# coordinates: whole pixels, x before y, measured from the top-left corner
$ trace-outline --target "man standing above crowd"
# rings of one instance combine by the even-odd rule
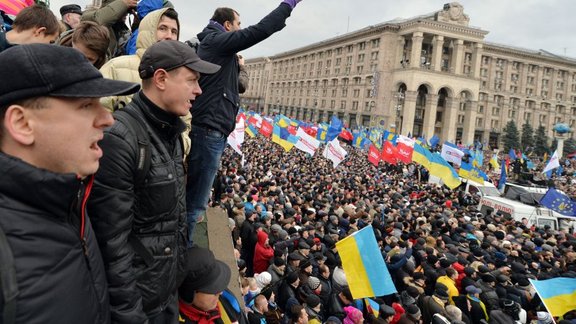
[[[192,102],[202,93],[198,81],[201,73],[210,74],[219,71],[219,66],[201,60],[189,46],[174,40],[167,40],[153,44],[143,55],[139,67],[139,72],[142,79],[142,91],[135,95],[129,105],[115,113],[118,121],[106,131],[101,145],[104,152],[101,169],[97,174],[89,209],[105,261],[112,308],[112,322],[117,323],[178,323],[178,310],[176,289],[184,270],[187,232],[186,220],[183,149],[180,135],[185,126],[179,117],[188,114]]]
[[[7,32],[0,32],[0,52],[1,52],[15,45],[37,43],[42,43],[47,44],[55,42],[60,33],[60,26],[58,20],[49,8],[41,5],[35,5],[22,9],[15,19],[11,30]]]
[[[85,212],[85,205],[90,193],[94,174],[98,168],[102,151],[98,145],[104,129],[113,123],[112,115],[99,104],[99,97],[137,92],[138,84],[103,79],[102,75],[79,51],[66,47],[43,44],[29,44],[13,47],[0,54],[0,129],[0,232],[0,323],[108,323],[110,318],[108,293],[102,258],[90,220]]]
[[[189,160],[187,187],[187,204],[188,222],[190,229],[194,228],[195,223],[206,209],[211,189],[228,136],[234,130],[236,116],[239,109],[239,91],[238,84],[239,70],[237,53],[262,41],[285,27],[285,22],[294,8],[302,0],[284,0],[277,8],[255,25],[242,29],[239,14],[231,8],[217,8],[208,25],[198,36],[200,43],[197,54],[203,59],[221,66],[222,68],[219,73],[201,78],[201,83],[204,93],[196,102],[192,111],[193,118],[191,136],[192,144]],[[193,241],[191,235],[188,240]]]

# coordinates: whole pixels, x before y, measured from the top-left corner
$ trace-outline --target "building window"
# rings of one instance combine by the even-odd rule
[[[373,39],[372,41],[371,39],[372,48],[378,48],[380,43],[380,39]]]
[[[360,89],[354,89],[353,93],[353,97],[356,98],[358,98],[360,94]]]
[[[378,58],[379,52],[377,51],[373,52],[371,54],[371,60],[377,60]]]
[[[484,106],[482,105],[478,105],[478,113],[484,113]]]
[[[524,115],[524,119],[526,122],[530,122],[531,120],[531,113],[527,112],[525,112]]]
[[[458,124],[463,124],[464,122],[465,116],[463,115],[458,115]]]
[[[340,104],[340,109],[346,109],[346,101],[342,100]]]
[[[499,116],[500,114],[500,108],[498,107],[493,107],[492,110],[492,116]]]
[[[358,57],[358,62],[361,63],[359,62],[364,62],[365,54],[361,53],[363,54],[359,54]]]
[[[362,42],[358,44],[359,50],[364,50],[366,46],[366,43],[364,42]]]
[[[483,125],[483,118],[476,118],[476,127],[482,127]]]

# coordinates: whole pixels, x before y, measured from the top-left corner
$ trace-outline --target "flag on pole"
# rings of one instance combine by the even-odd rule
[[[383,148],[381,158],[384,161],[391,164],[396,165],[397,163],[396,157],[397,155],[397,148],[390,141],[386,141],[383,146]]]
[[[378,318],[379,314],[379,310],[380,306],[376,301],[370,298],[365,298],[366,309],[372,314],[373,314],[375,318]]]
[[[556,168],[560,166],[557,152],[556,150],[550,159],[550,160],[542,172],[543,173],[545,173]]]
[[[316,139],[308,134],[301,127],[299,127],[296,133],[296,137],[299,139],[295,145],[296,148],[309,154],[313,156],[320,145],[320,142]]]
[[[498,162],[497,155],[498,155],[497,153],[493,153],[491,158],[489,162],[494,170],[496,170],[500,169],[500,166]]]
[[[331,141],[335,138],[337,138],[340,133],[341,133],[343,126],[342,122],[337,117],[333,115],[331,118],[331,122],[327,130],[326,140]]]
[[[266,120],[263,120],[261,125],[260,132],[263,135],[268,138],[272,135],[273,129],[273,127],[271,123]]]
[[[570,311],[576,309],[576,278],[568,278],[561,277],[545,280],[536,280],[528,279],[533,286],[540,297],[546,308],[552,316],[557,317],[561,316]]]
[[[507,174],[506,165],[503,163],[502,162],[501,169],[500,178],[498,182],[498,189],[502,192],[503,192],[507,179]]]
[[[340,144],[337,138],[334,138],[333,140],[327,143],[323,153],[323,156],[333,162],[333,165],[335,169],[344,159],[347,154],[346,150],[340,146]]]
[[[335,243],[342,261],[342,265],[350,288],[351,293],[354,299],[379,296],[389,295],[397,292],[385,262],[383,258],[377,243],[372,226],[370,225]]]
[[[397,152],[397,159],[407,164],[411,162],[412,162],[412,156],[414,149],[415,140],[414,140],[409,137],[401,135],[399,135],[397,141],[397,146],[396,144]]]
[[[458,148],[453,144],[449,142],[444,142],[442,146],[441,155],[447,162],[451,162],[457,165],[461,164],[462,157],[464,156],[464,152]]]
[[[374,144],[371,144],[369,150],[368,155],[368,159],[370,163],[375,164],[373,165],[378,166],[380,159],[380,153],[379,151]]]
[[[576,216],[576,203],[569,197],[553,188],[550,188],[546,193],[540,200],[540,204],[561,214],[568,216]]]
[[[473,166],[472,167],[472,163],[462,161],[461,166],[458,172],[459,176],[463,178],[471,180],[477,183],[483,184],[484,182],[484,178],[480,175],[481,171],[477,168]]]

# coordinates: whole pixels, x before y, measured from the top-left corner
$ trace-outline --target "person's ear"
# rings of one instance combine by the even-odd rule
[[[46,33],[46,27],[39,27],[34,30],[33,35],[35,37],[39,37]]]
[[[225,21],[224,23],[224,27],[226,31],[231,31],[232,26],[232,22],[229,21]]]
[[[4,128],[13,140],[17,142],[22,145],[30,145],[34,143],[34,121],[31,121],[30,116],[31,112],[23,107],[19,105],[11,105],[6,111],[4,118]]]
[[[169,75],[167,71],[163,69],[159,69],[154,72],[153,78],[153,82],[156,88],[160,90],[166,90],[166,81],[169,77]]]

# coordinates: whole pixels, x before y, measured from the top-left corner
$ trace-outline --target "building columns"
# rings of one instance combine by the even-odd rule
[[[441,63],[444,40],[444,37],[439,35],[435,35],[437,36],[434,36],[433,44],[432,61],[432,69],[435,71],[441,71]]]
[[[481,61],[483,49],[483,44],[481,43],[475,43],[474,45],[474,49],[472,55],[472,77],[475,78],[479,78],[480,76],[481,65]]]
[[[462,74],[462,70],[464,55],[464,41],[460,39],[454,40],[454,44],[452,56],[452,66],[451,66],[453,73],[457,74],[458,75]]]
[[[475,127],[476,118],[477,114],[477,101],[470,101],[466,102],[465,113],[464,124],[462,138],[462,144],[466,145],[474,143]]]
[[[410,63],[410,67],[413,68],[419,68],[420,66],[420,59],[422,55],[423,32],[414,32],[412,38],[412,45]]]
[[[426,94],[426,101],[424,117],[423,126],[423,132],[426,138],[427,139],[431,138],[434,134],[436,118],[437,111],[438,95],[434,94]]]
[[[446,141],[455,142],[456,128],[457,121],[458,111],[457,107],[455,107],[455,103],[453,98],[446,98],[446,103],[444,109],[443,119],[442,140]]]
[[[414,121],[415,113],[416,106],[417,92],[413,91],[406,91],[405,93],[404,104],[402,108],[401,114],[402,118],[401,133],[399,134],[405,135],[412,134],[413,132]]]

